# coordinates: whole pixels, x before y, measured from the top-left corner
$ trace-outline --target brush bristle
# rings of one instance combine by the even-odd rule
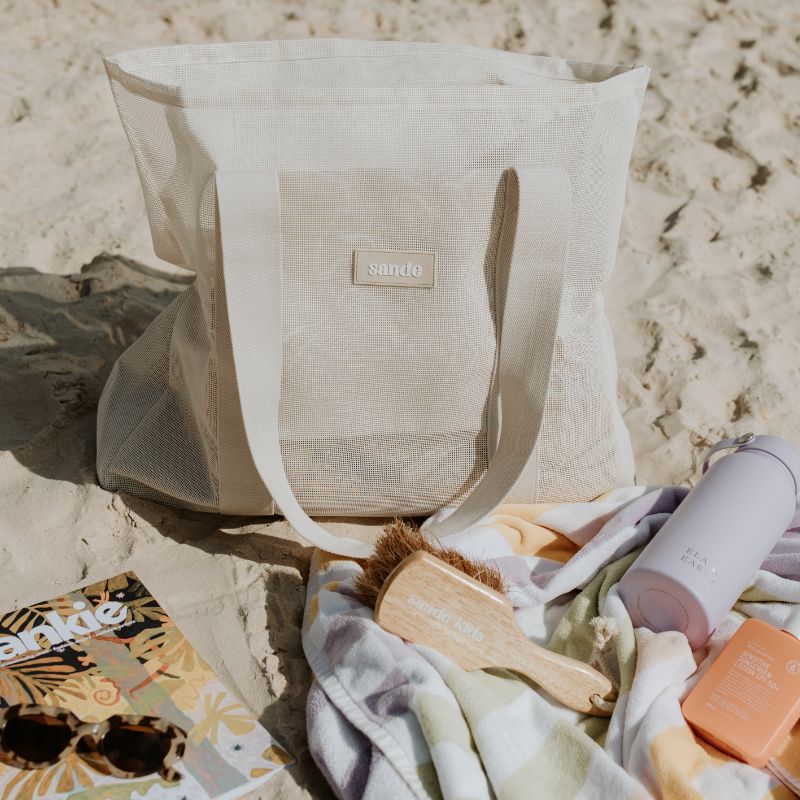
[[[453,548],[445,547],[426,535],[417,527],[401,519],[396,519],[384,528],[384,533],[378,538],[373,554],[363,563],[364,571],[356,580],[355,588],[358,597],[364,604],[374,607],[381,589],[392,571],[406,557],[420,550],[433,554],[470,577],[501,593],[505,591],[505,582],[499,570],[494,565],[469,559]]]

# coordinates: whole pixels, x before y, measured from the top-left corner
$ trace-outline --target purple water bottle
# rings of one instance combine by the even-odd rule
[[[639,556],[620,581],[619,591],[635,627],[646,627],[654,631],[676,630],[686,634],[692,649],[702,646],[725,617],[776,543],[789,526],[797,510],[800,490],[800,452],[788,442],[776,436],[749,434],[720,442],[708,452],[703,467],[703,476]],[[708,466],[711,454],[730,447],[734,450]]]

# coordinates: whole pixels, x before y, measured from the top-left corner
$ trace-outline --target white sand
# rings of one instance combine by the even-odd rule
[[[612,0],[450,2],[446,0],[344,0],[340,2],[110,2],[22,0],[5,3],[0,31],[0,540],[0,608],[9,609],[129,568],[136,569],[206,657],[302,761],[257,796],[324,797],[329,794],[304,749],[304,697],[309,675],[298,639],[308,555],[282,521],[236,527],[241,521],[182,513],[151,503],[124,501],[96,487],[93,463],[95,405],[110,364],[183,285],[138,264],[176,273],[152,255],[136,171],[99,61],[103,53],[161,43],[320,36],[444,40],[593,60],[646,63],[654,70],[635,147],[617,270],[608,301],[618,345],[621,399],[633,438],[641,482],[664,483],[692,480],[703,448],[720,436],[751,429],[778,434],[800,443],[797,391],[800,386],[800,179],[800,19],[786,0],[674,0],[670,3]]]

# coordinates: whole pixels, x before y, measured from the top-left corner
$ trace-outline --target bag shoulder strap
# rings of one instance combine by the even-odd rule
[[[499,400],[501,423],[497,448],[482,479],[454,512],[428,530],[440,537],[457,532],[479,521],[501,503],[523,471],[534,450],[542,422],[555,346],[571,217],[570,181],[564,170],[525,165],[508,171],[515,184],[510,186],[500,240],[511,250],[501,315],[495,382]],[[235,377],[244,430],[256,471],[287,520],[304,539],[325,551],[356,558],[369,556],[373,545],[331,533],[311,519],[298,504],[284,470],[280,446],[279,415],[282,366],[281,262],[279,172],[275,170],[219,170],[216,174],[218,221],[223,263],[223,277]]]

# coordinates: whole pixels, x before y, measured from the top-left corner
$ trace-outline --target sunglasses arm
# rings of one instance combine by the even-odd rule
[[[181,773],[171,766],[162,766],[158,773],[161,778],[170,783],[175,783],[180,781],[183,777]]]

